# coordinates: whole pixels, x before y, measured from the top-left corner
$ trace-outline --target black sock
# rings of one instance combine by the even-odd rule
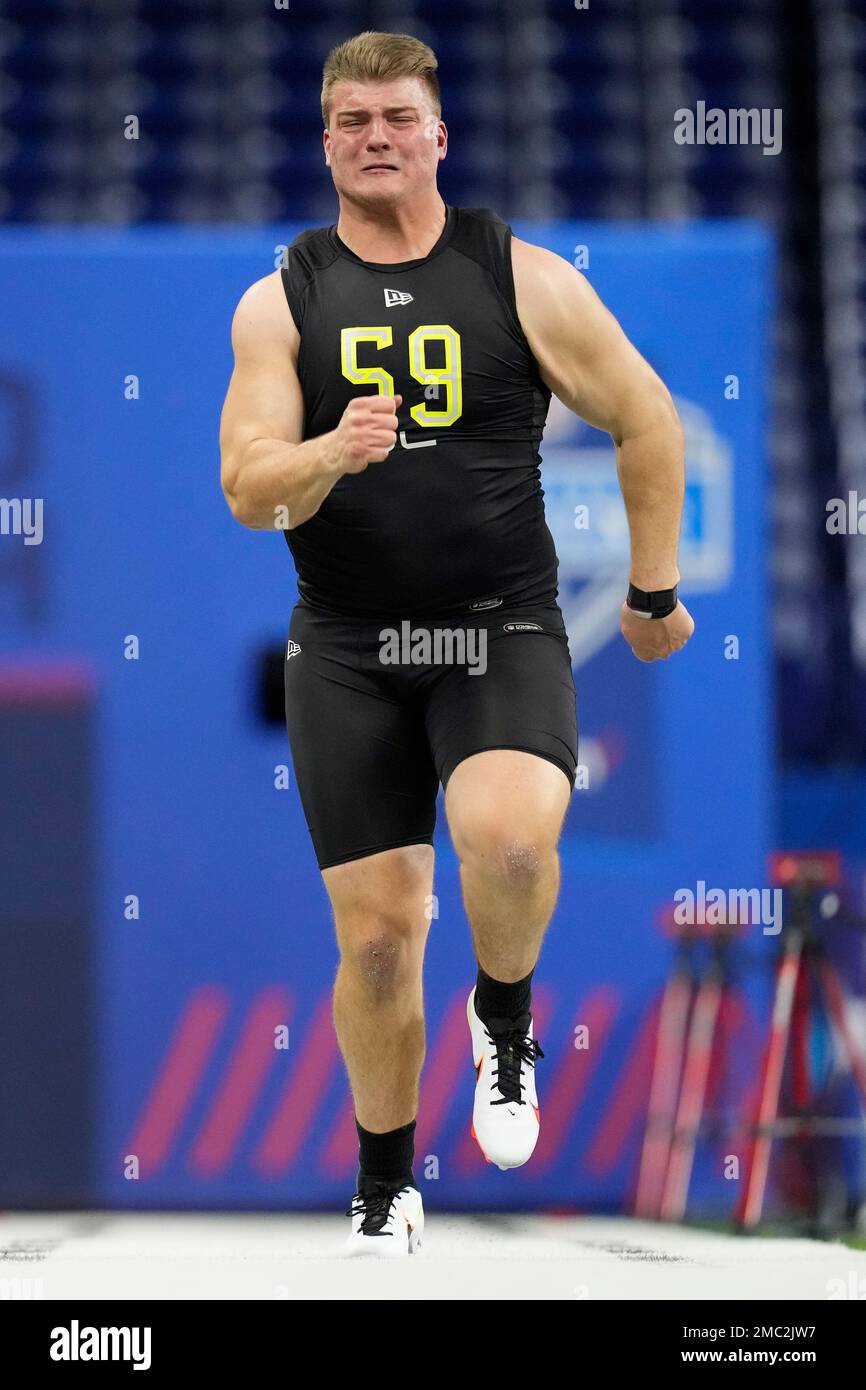
[[[490,978],[479,965],[474,1004],[476,1015],[485,1022],[494,1017],[511,1019],[531,1011],[531,981],[534,967],[524,979],[511,983],[502,982]]]
[[[358,1191],[362,1190],[377,1181],[384,1181],[417,1187],[413,1172],[415,1119],[402,1127],[383,1133],[369,1132],[355,1119],[359,1140],[359,1156]]]

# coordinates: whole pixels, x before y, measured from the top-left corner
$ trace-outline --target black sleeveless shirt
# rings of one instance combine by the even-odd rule
[[[341,241],[334,226],[301,233],[289,247],[281,278],[300,338],[297,368],[305,405],[305,439],[334,429],[352,397],[370,394],[402,395],[397,443],[386,460],[340,478],[313,517],[284,533],[296,565],[299,594],[308,603],[367,619],[433,616],[509,602],[548,601],[556,597],[557,557],[545,520],[538,451],[550,398],[517,316],[511,261],[511,230],[494,212],[448,206],[444,231],[426,258],[395,264],[365,263]]]

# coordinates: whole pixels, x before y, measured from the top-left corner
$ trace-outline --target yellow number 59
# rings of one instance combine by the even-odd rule
[[[440,391],[444,391],[444,405],[432,408],[428,400],[411,408],[410,413],[419,426],[430,428],[441,428],[452,424],[463,414],[461,336],[449,325],[421,325],[410,334],[408,340],[409,370],[412,377],[430,390],[430,399],[439,399]],[[392,327],[387,326],[343,328],[341,335],[341,361],[343,375],[355,384],[376,384],[381,395],[395,395],[394,378],[381,367],[359,366],[357,359],[358,345],[364,342],[373,342],[379,350],[393,343]],[[444,361],[442,366],[428,365],[428,345],[437,342],[443,343]]]

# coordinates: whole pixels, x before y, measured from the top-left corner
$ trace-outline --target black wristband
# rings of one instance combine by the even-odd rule
[[[651,591],[645,591],[630,583],[626,600],[627,606],[639,615],[651,619],[660,619],[668,616],[675,610],[678,601],[677,594],[677,586],[667,590]]]

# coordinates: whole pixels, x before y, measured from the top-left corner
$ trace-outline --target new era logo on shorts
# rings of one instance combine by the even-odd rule
[[[537,631],[541,632],[544,630],[540,624],[529,622],[511,622],[503,625],[504,630],[509,632],[520,631]]]
[[[293,640],[289,639],[287,646],[286,656],[286,660],[288,660],[296,654],[300,653],[301,649],[300,645]]]

